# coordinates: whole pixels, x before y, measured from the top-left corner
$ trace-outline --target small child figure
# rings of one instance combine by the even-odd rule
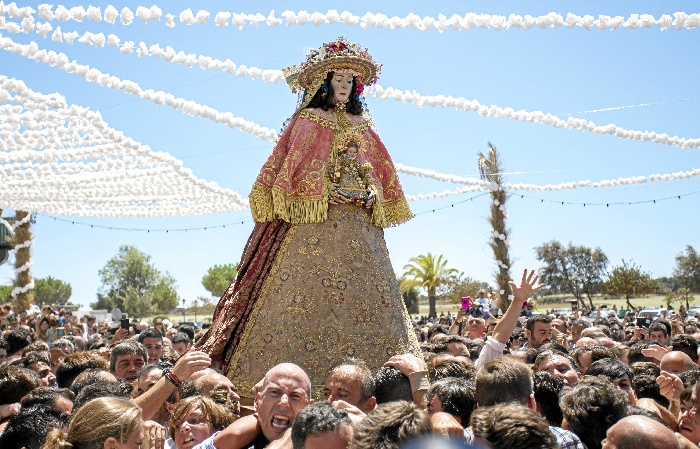
[[[376,193],[372,187],[367,174],[372,171],[372,167],[370,163],[361,164],[357,158],[359,148],[357,142],[349,142],[345,151],[339,154],[337,159],[332,166],[329,174],[333,187],[330,196],[331,203],[344,203],[351,202],[360,206],[369,207],[373,204]],[[340,198],[344,197],[345,201]]]

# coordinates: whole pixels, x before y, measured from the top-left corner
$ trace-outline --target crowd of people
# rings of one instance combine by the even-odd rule
[[[700,442],[698,343],[700,332],[695,318],[678,316],[653,321],[646,327],[629,314],[625,317],[601,310],[593,319],[578,311],[563,315],[532,312],[531,296],[539,289],[535,272],[524,272],[520,285],[512,284],[513,300],[505,313],[489,308],[461,308],[454,317],[416,322],[416,333],[423,355],[395,354],[379,370],[371,371],[358,354],[331,367],[322,385],[314,385],[304,370],[304,360],[293,360],[271,367],[252,391],[237,391],[234,380],[212,369],[209,355],[193,347],[203,330],[158,319],[122,326],[46,306],[36,315],[4,305],[0,311],[3,330],[0,347],[0,449],[99,449],[354,448],[442,447],[527,448],[696,448]]]

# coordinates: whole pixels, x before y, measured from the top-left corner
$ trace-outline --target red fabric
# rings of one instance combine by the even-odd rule
[[[222,296],[215,311],[212,325],[196,345],[196,349],[207,352],[212,357],[212,368],[224,368],[225,373],[235,348],[239,342],[249,315],[260,296],[263,284],[270,270],[285,237],[291,225],[280,220],[269,222],[257,223],[246,245],[239,267],[236,279]]]

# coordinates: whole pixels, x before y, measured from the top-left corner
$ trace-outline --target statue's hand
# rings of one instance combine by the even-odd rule
[[[343,191],[339,190],[339,183],[332,183],[332,189],[330,194],[329,203],[332,204],[343,204],[348,202],[348,198]]]
[[[376,199],[376,193],[375,191],[371,189],[367,189],[368,193],[368,198],[365,204],[366,209],[367,208],[371,208],[373,205]]]

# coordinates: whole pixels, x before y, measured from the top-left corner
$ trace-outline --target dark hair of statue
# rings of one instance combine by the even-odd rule
[[[319,108],[324,110],[324,111],[335,108],[334,95],[334,91],[331,82],[335,72],[329,72],[326,77],[325,84],[327,88],[327,92],[323,92],[323,88],[319,88],[307,107],[310,108]],[[346,113],[354,115],[360,115],[363,113],[364,107],[363,103],[359,100],[356,94],[356,77],[353,77],[353,82],[349,100],[346,105]]]

